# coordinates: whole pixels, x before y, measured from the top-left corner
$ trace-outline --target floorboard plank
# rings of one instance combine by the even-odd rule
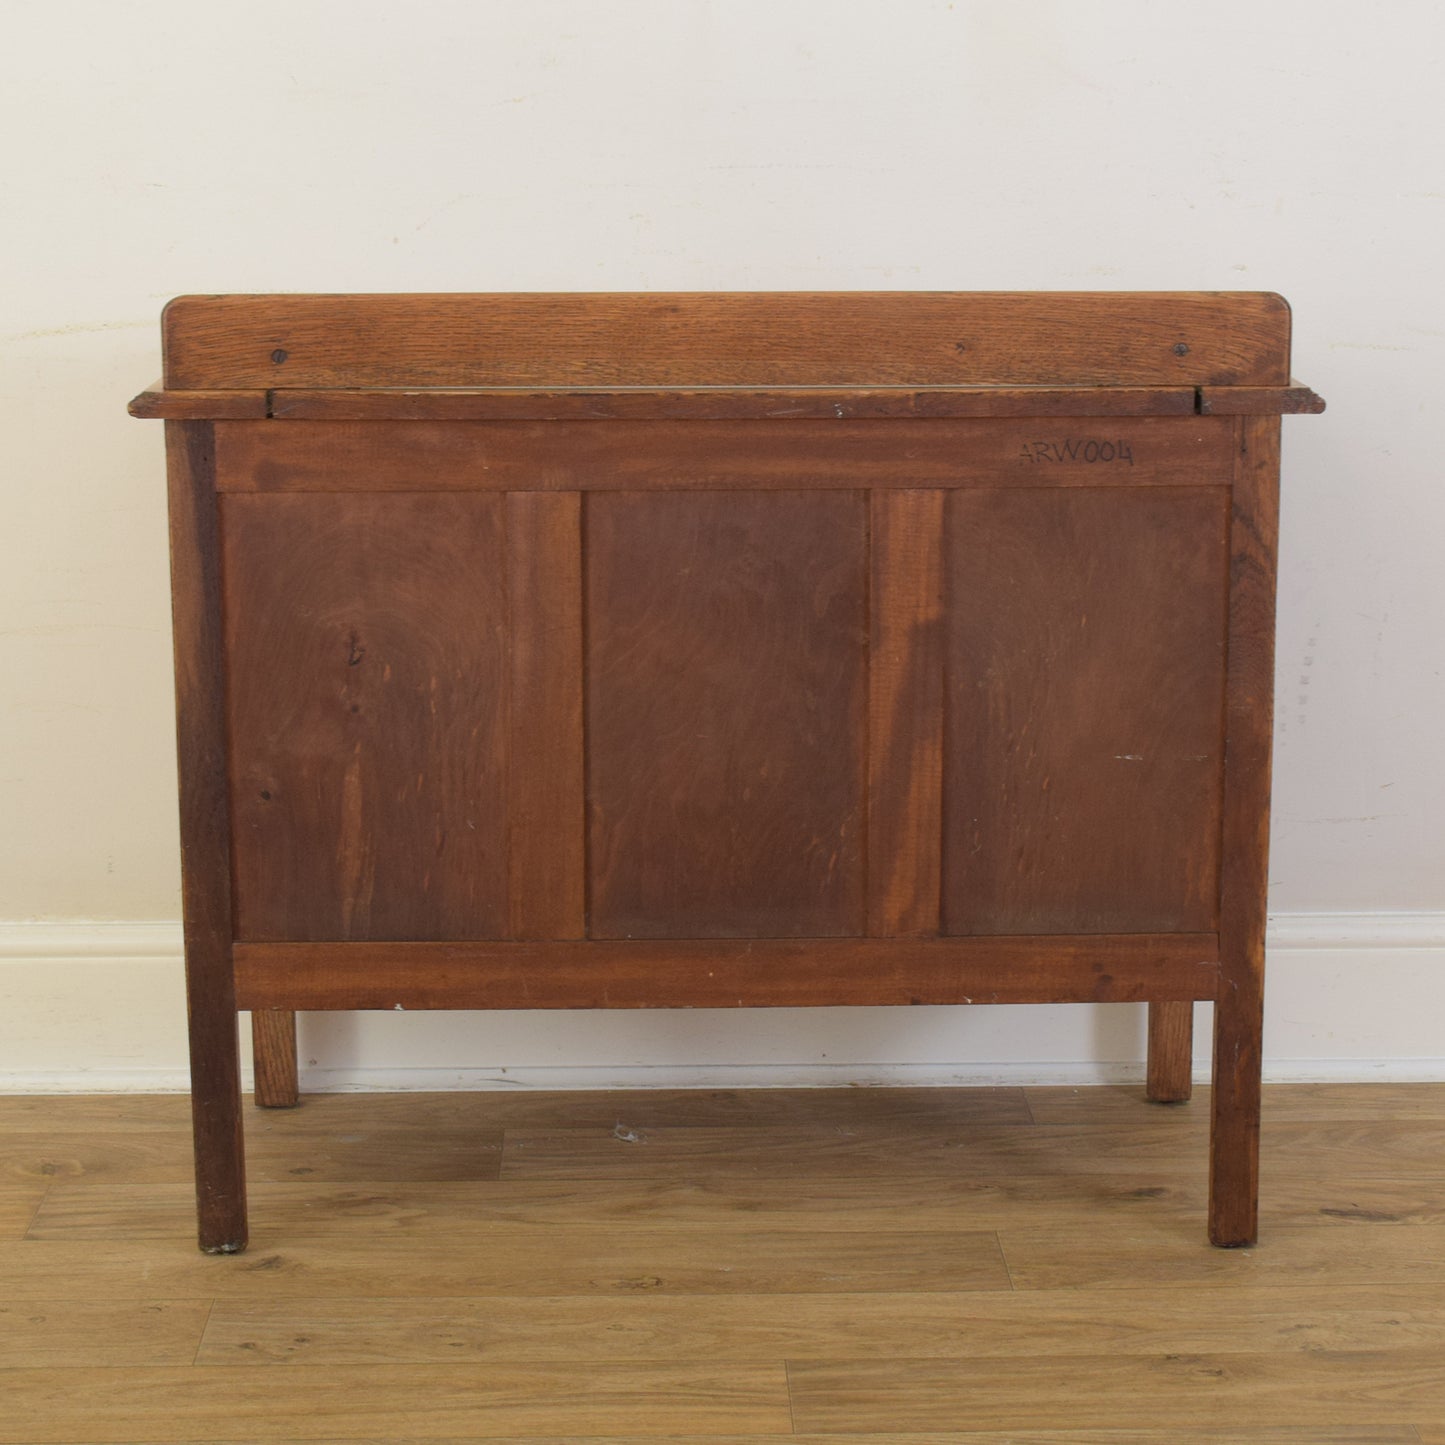
[[[1248,1293],[1082,1291],[602,1298],[368,1299],[247,1298],[219,1301],[211,1315],[197,1362],[214,1365],[537,1362],[584,1358],[615,1360],[756,1359],[925,1358],[986,1360],[1039,1355],[1142,1355],[1435,1348],[1445,1360],[1445,1295],[1427,1284],[1386,1289],[1298,1289]]]
[[[1445,1083],[1306,1083],[1264,1085],[1262,1111],[1267,1122],[1406,1119],[1445,1120]],[[1055,1086],[1029,1086],[1023,1091],[1036,1122],[1041,1124],[1104,1123],[1111,1119],[1165,1115],[1200,1116],[1208,1122],[1208,1085],[1197,1085],[1191,1102],[1184,1105],[1160,1105],[1145,1100],[1142,1083],[1087,1087]]]
[[[1154,1287],[1261,1288],[1267,1287],[1428,1284],[1445,1292],[1445,1225],[1363,1226],[1348,1233],[1315,1227],[1276,1227],[1254,1247],[1234,1250],[1213,1249],[1194,1232],[1169,1222],[1157,1226],[1023,1229],[999,1234],[1016,1289],[1133,1289]]]
[[[1208,1115],[1158,1107],[1136,1120],[1086,1124],[900,1130],[848,1124],[809,1130],[762,1126],[749,1129],[711,1128],[508,1130],[505,1136],[501,1178],[672,1178],[726,1167],[733,1174],[786,1179],[809,1173],[833,1175],[886,1172],[899,1179],[947,1172],[966,1176],[1045,1174],[1060,1177],[1166,1169],[1188,1178],[1203,1168]],[[1399,1179],[1439,1177],[1445,1150],[1445,1122],[1386,1119],[1375,1121],[1282,1121],[1264,1126],[1270,1172],[1320,1177],[1383,1174]]]
[[[13,1185],[0,1185],[0,1239],[18,1239],[23,1237],[31,1226],[50,1187],[50,1180],[36,1181]]]
[[[1245,1251],[1210,1250],[1204,1236],[1207,1106],[1150,1107],[1139,1090],[806,1090],[310,1096],[291,1114],[250,1113],[253,1250],[225,1260],[195,1252],[187,1101],[182,1096],[0,1100],[0,1441],[412,1445],[498,1439],[542,1445],[665,1437],[677,1445],[1179,1445],[1445,1445],[1445,1085],[1276,1087],[1266,1095],[1261,1244]]]
[[[132,1440],[180,1445],[312,1440],[345,1435],[397,1441],[421,1435],[483,1439],[570,1433],[645,1436],[727,1430],[736,1435],[785,1434],[791,1428],[783,1367],[774,1364],[590,1365],[576,1362],[563,1366],[500,1366],[483,1371],[460,1366],[291,1368],[271,1372],[212,1368],[83,1370],[10,1370],[0,1382],[7,1403],[0,1415],[0,1442],[63,1442],[67,1445]]]
[[[126,1301],[37,1299],[22,1303],[0,1303],[0,1371],[20,1367],[78,1366],[189,1366],[194,1362],[211,1307],[210,1299]]]
[[[300,1109],[286,1121],[296,1127],[331,1127],[363,1121],[375,1127],[408,1128],[440,1126],[492,1129],[717,1127],[874,1125],[900,1127],[927,1125],[946,1127],[1028,1124],[1033,1121],[1023,1088],[850,1087],[743,1089],[635,1089],[568,1091],[522,1089],[417,1093],[304,1095]]]
[[[1178,1430],[1110,1430],[939,1432],[756,1435],[667,1435],[668,1445],[1182,1445]],[[1219,1429],[1203,1427],[1190,1430],[1188,1445],[1416,1445],[1420,1438],[1410,1426],[1348,1426],[1336,1428],[1251,1428],[1247,1426]],[[626,1437],[614,1437],[606,1442],[596,1435],[561,1437],[530,1436],[514,1445],[625,1445]],[[373,1435],[362,1439],[310,1441],[306,1445],[396,1445],[395,1437],[384,1441]],[[408,1436],[406,1445],[464,1445],[457,1437],[424,1439]],[[300,1441],[277,1442],[268,1445],[300,1445]]]
[[[1184,1179],[1169,1171],[1151,1170],[1132,1175],[973,1177],[830,1177],[748,1182],[721,1171],[674,1179],[438,1181],[418,1180],[258,1183],[250,1188],[253,1223],[273,1244],[319,1234],[445,1231],[449,1234],[496,1226],[630,1230],[795,1231],[857,1231],[906,1225],[910,1230],[951,1232],[1179,1219],[1202,1231],[1208,1192],[1202,1171]],[[195,1202],[190,1184],[120,1185],[82,1179],[58,1181],[44,1197],[25,1233],[29,1239],[175,1240],[190,1232]],[[1266,1179],[1260,1205],[1265,1234],[1282,1225],[1445,1224],[1444,1174],[1432,1180],[1283,1177]]]
[[[982,1370],[969,1361],[849,1361],[789,1364],[795,1422],[800,1431],[836,1432],[982,1429],[986,1430],[1171,1428],[1192,1441],[1198,1428],[1337,1427],[1343,1424],[1402,1426],[1445,1407],[1445,1378],[1437,1349],[1370,1352],[1063,1357],[992,1361]]]
[[[246,1161],[249,1180],[261,1183],[292,1179],[343,1181],[400,1179],[481,1180],[497,1177],[501,1154],[502,1133],[468,1128],[375,1128],[358,1119],[352,1126],[305,1131],[267,1122],[247,1123]],[[193,1167],[188,1126],[170,1130],[98,1128],[92,1135],[75,1129],[51,1135],[40,1129],[0,1130],[0,1182],[27,1183],[82,1179],[117,1184],[166,1184],[190,1182]]]
[[[0,1244],[0,1274],[14,1299],[77,1299],[99,1294],[122,1299],[211,1295],[217,1297],[431,1296],[674,1293],[700,1294],[1008,1290],[1009,1282],[993,1233],[756,1233],[713,1236],[704,1232],[527,1231],[510,1229],[460,1240],[439,1235],[332,1238],[322,1234],[272,1250],[258,1237],[245,1255],[217,1258],[198,1255],[189,1239],[158,1244],[130,1241],[101,1249],[88,1242],[30,1241]]]

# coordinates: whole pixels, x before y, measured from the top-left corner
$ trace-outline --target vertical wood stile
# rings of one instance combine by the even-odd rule
[[[871,492],[871,632],[868,767],[868,934],[875,937],[935,935],[939,928],[942,831],[941,818],[943,736],[943,595],[942,554],[945,493],[936,489]]]
[[[1220,912],[1221,979],[1215,1019],[1209,1231],[1213,1244],[1229,1247],[1251,1244],[1257,1236],[1259,1127],[1262,1053],[1263,985],[1271,767],[1280,420],[1278,416],[1241,418],[1234,480],[1231,534],[1231,577],[1225,722],[1226,736]]]
[[[582,554],[580,493],[518,493],[507,495],[507,553],[511,647],[510,793],[509,797],[510,933],[517,940],[579,939],[585,936],[585,818],[583,752]]]
[[[171,551],[183,909],[199,1242],[206,1253],[238,1253],[247,1243],[246,1204],[237,1020],[232,954],[233,937],[218,514],[215,489],[212,425],[201,421],[166,424]]]

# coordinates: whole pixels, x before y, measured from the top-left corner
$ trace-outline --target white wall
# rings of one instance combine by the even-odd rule
[[[1325,417],[1286,421],[1274,891],[1286,962],[1274,970],[1271,1025],[1303,1030],[1271,1058],[1445,1071],[1445,1043],[1420,1037],[1419,1019],[1445,1016],[1445,859],[1439,553],[1445,502],[1433,405],[1445,371],[1445,211],[1436,62],[1445,28],[1436,5],[1222,0],[1209,7],[1043,0],[534,0],[518,3],[259,0],[237,7],[188,0],[6,4],[0,71],[0,344],[4,408],[0,524],[0,921],[174,920],[178,907],[160,427],[127,420],[123,402],[158,374],[157,312],[172,293],[217,290],[1251,288],[1280,290],[1294,302],[1296,371],[1331,401]],[[1065,1073],[1137,1055],[1138,1012],[1071,1010],[1068,1024],[1006,1012],[753,1014],[727,1019],[311,1020],[306,1039],[319,1068],[499,1065],[535,1069],[895,1063],[984,1074],[993,1062]],[[137,958],[134,932],[9,928],[0,939],[0,1059],[12,1082],[165,1075],[180,1055],[174,952],[162,928]],[[1365,1026],[1341,966],[1357,962],[1380,1006]],[[87,1008],[97,1016],[83,1043],[65,1022]],[[1288,947],[1288,938],[1333,941],[1329,955]]]

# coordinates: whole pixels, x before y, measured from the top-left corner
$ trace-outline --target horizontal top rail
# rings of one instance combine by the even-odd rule
[[[132,416],[176,420],[415,420],[419,421],[725,419],[1005,418],[1009,417],[1247,415],[1322,412],[1325,402],[1307,387],[1109,387],[816,388],[572,389],[536,390],[513,388],[172,390],[159,383],[130,402]]]
[[[162,318],[166,392],[433,388],[620,389],[905,387],[922,390],[965,387],[1129,388],[1282,387],[1289,383],[1290,315],[1283,298],[1264,292],[1095,293],[779,292],[771,293],[670,293],[183,296],[169,303]]]

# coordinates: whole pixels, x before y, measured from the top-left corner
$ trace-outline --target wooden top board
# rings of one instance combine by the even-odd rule
[[[270,295],[183,296],[169,303],[164,314],[165,384],[170,389],[241,389],[264,387],[525,386],[683,386],[1234,385],[1286,385],[1291,318],[1284,299],[1270,293],[861,293]]]

